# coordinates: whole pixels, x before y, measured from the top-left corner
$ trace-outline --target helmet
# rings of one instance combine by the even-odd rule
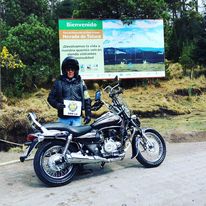
[[[77,77],[79,73],[79,64],[78,60],[73,57],[69,56],[70,57],[66,57],[63,61],[62,63],[62,67],[61,70],[62,68],[62,73],[63,75],[67,75],[66,69],[69,68],[70,68],[74,69],[75,73],[75,77]]]

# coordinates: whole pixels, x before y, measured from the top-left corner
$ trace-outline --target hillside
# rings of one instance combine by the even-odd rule
[[[123,96],[128,105],[133,111],[136,114],[141,118],[143,126],[151,126],[157,129],[166,137],[168,141],[178,142],[179,141],[184,141],[185,136],[184,135],[188,133],[192,142],[195,137],[198,140],[206,139],[206,125],[205,127],[206,119],[206,108],[205,104],[206,100],[206,80],[204,76],[197,79],[193,79],[185,78],[177,80],[174,79],[170,80],[161,80],[153,84],[148,84],[143,87],[137,86],[125,90]],[[21,143],[25,140],[25,136],[30,129],[26,117],[29,112],[35,112],[41,121],[55,121],[56,117],[56,111],[48,105],[46,100],[48,95],[49,90],[41,89],[33,93],[24,95],[23,99],[16,99],[14,98],[10,99],[3,96],[2,110],[0,116],[0,138]],[[100,110],[99,112],[93,113],[94,117],[106,111],[105,107]],[[91,98],[94,99],[95,90],[89,90]],[[5,149],[5,145],[1,144],[0,149]],[[105,93],[103,93],[103,98],[107,99]]]

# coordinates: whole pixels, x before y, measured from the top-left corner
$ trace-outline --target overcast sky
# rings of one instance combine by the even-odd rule
[[[204,10],[203,2],[205,2],[206,4],[206,0],[198,0],[198,9],[200,13],[203,13],[205,9]]]
[[[163,24],[163,20],[137,20],[133,21],[133,23],[129,25],[125,24],[123,24],[121,20],[104,20],[103,22],[104,40],[104,48],[109,47],[113,47],[118,48],[122,47],[126,48],[130,47],[145,47],[160,48],[164,48],[164,43]]]

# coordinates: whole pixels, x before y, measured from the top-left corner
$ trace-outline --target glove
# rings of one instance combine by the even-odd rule
[[[91,107],[92,112],[93,111],[97,111],[103,106],[103,102],[99,101],[96,101]]]
[[[91,117],[90,116],[86,116],[84,119],[84,123],[87,124],[91,121]]]
[[[65,105],[62,103],[57,103],[57,109],[61,109],[65,108]]]
[[[91,121],[91,100],[90,99],[86,99],[85,102],[85,116],[84,123],[87,124]]]

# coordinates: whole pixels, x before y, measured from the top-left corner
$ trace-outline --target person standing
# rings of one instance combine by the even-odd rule
[[[63,61],[61,66],[62,74],[59,79],[56,80],[50,92],[47,100],[51,106],[57,109],[58,113],[58,122],[68,124],[74,126],[81,126],[82,117],[82,109],[85,113],[84,123],[87,124],[91,121],[91,100],[87,88],[84,81],[79,74],[79,63],[76,58],[70,57],[66,57]]]

